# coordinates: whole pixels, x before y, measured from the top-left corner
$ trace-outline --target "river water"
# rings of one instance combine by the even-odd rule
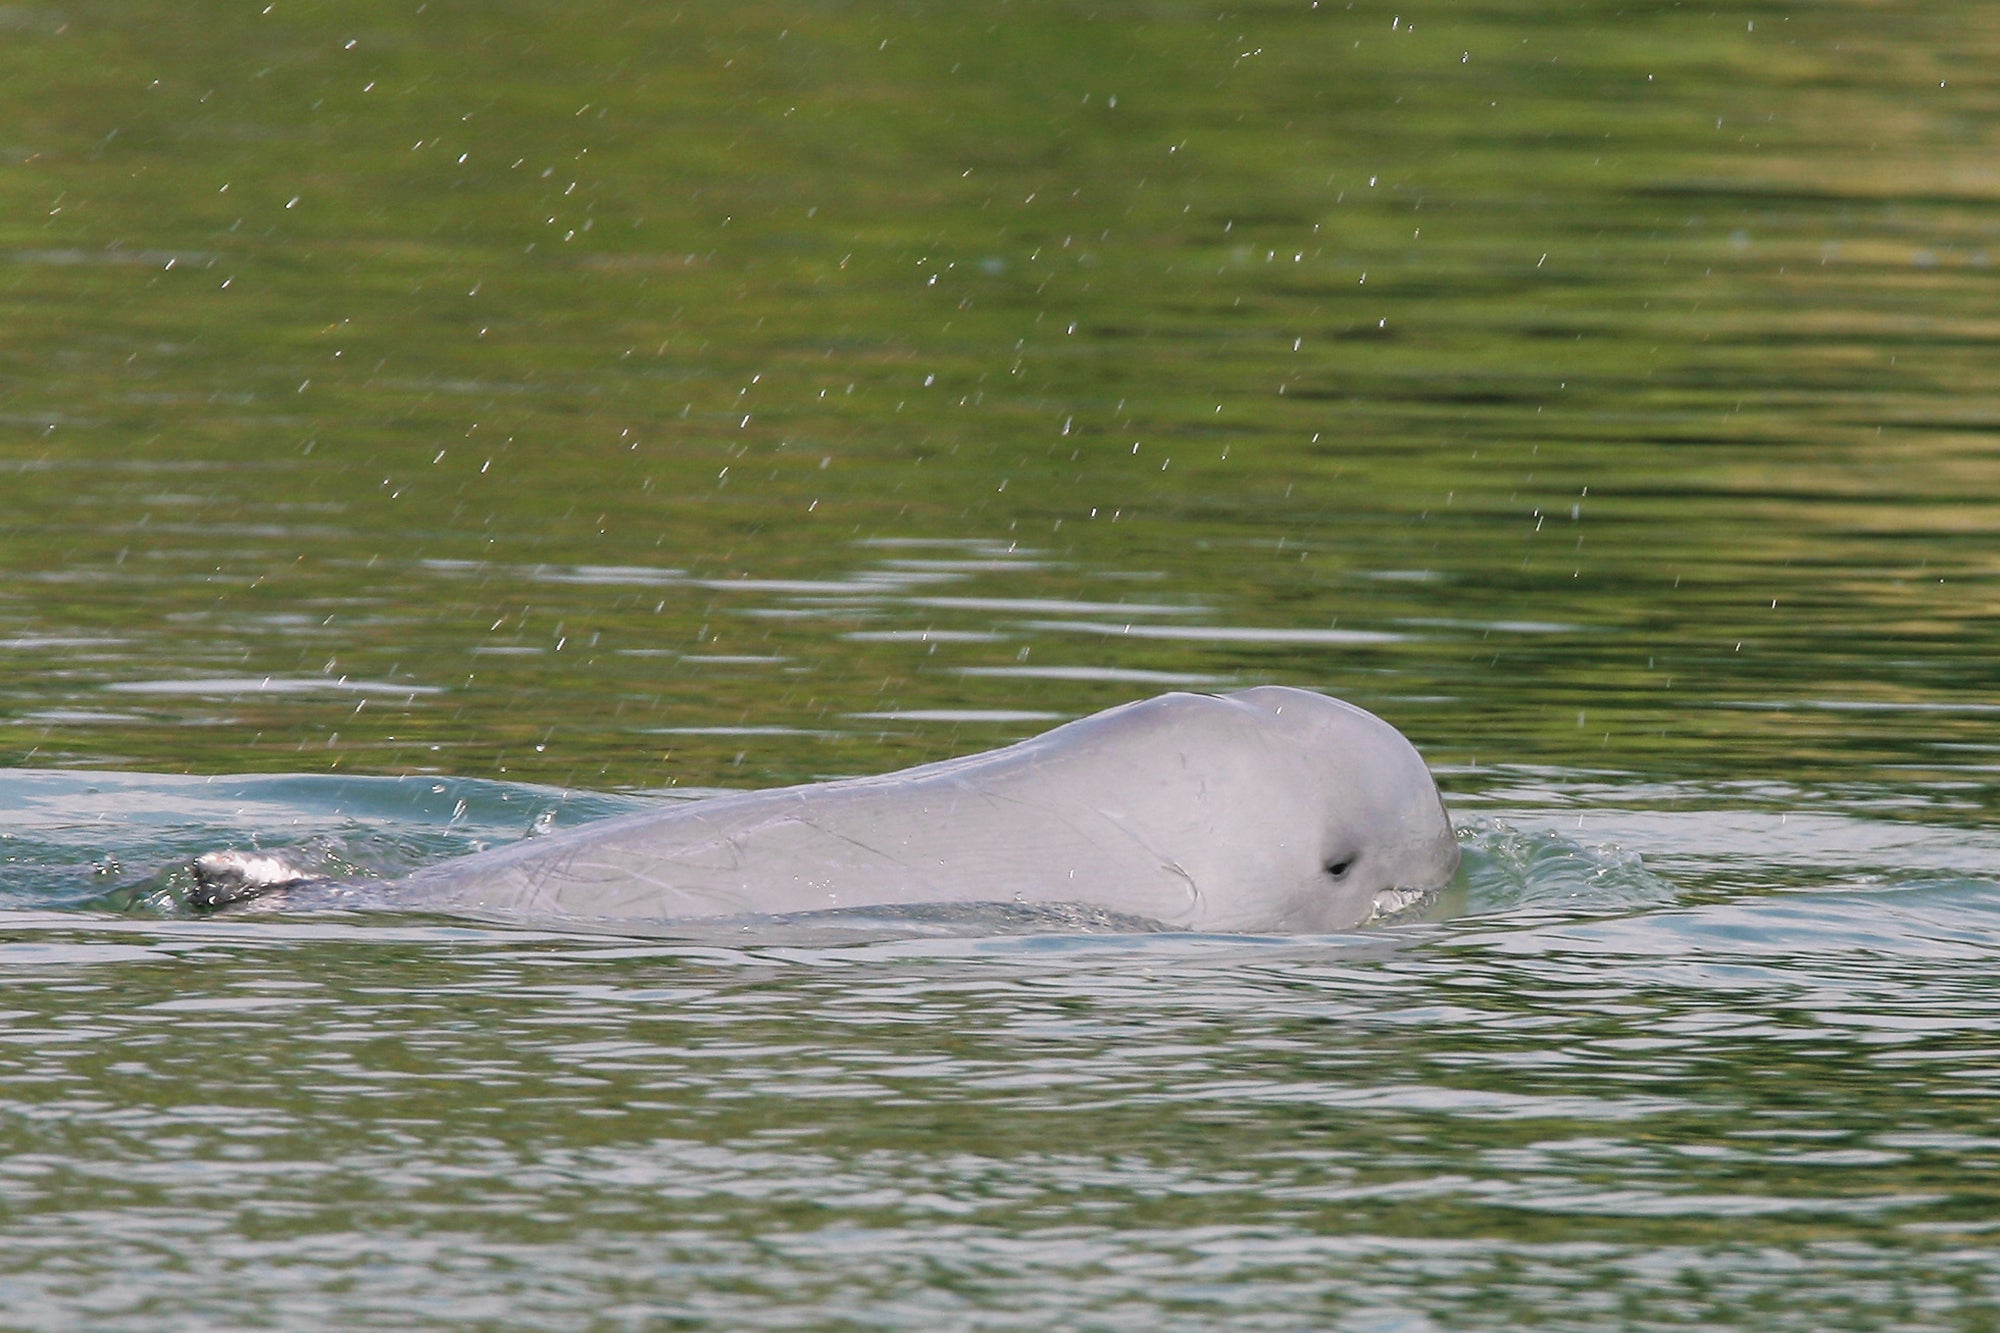
[[[7,1328],[1993,1329],[2000,1298],[1999,453],[1999,7],[1718,6],[1002,5],[276,5],[34,4],[0,20],[0,1272]],[[1466,870],[1429,918],[1325,939],[1064,931],[998,918],[711,936],[580,936],[380,913],[190,912],[188,858],[253,846],[364,878],[669,799],[900,767],[998,745],[1134,696],[1261,683],[1322,688],[1382,713],[1425,751],[1462,831]]]

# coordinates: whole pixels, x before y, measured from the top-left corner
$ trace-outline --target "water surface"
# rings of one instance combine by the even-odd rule
[[[2000,9],[1312,5],[590,6],[278,3],[239,10],[77,3],[0,14],[0,1015],[0,1323],[29,1329],[275,1327],[1987,1328],[1993,1326],[1996,666],[1995,271]],[[660,799],[895,768],[999,744],[1141,694],[1270,682],[1326,689],[1388,716],[1431,758],[1464,832],[1468,871],[1436,919],[1321,940],[930,928],[785,938],[586,938],[372,914],[188,916],[186,858],[233,844],[372,876]]]

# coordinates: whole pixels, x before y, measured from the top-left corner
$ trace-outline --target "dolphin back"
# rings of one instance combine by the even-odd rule
[[[1132,791],[1136,774],[1159,773],[1161,737],[1177,732],[1174,699],[1216,703],[1205,696],[1166,696],[1087,717],[1013,746],[886,775],[721,796],[592,823],[425,869],[395,883],[390,892],[406,906],[508,915],[664,920],[943,902],[1109,902],[1122,912],[1170,923],[1187,920],[1197,894],[1185,870],[1104,796]]]

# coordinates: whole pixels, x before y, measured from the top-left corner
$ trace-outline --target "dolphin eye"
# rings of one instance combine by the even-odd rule
[[[1340,858],[1330,861],[1325,868],[1328,875],[1336,879],[1345,877],[1354,863],[1354,856],[1344,856]]]

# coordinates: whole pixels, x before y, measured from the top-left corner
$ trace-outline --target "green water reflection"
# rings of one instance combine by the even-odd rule
[[[801,957],[463,932],[458,940],[266,922],[253,926],[21,932],[0,951],[15,1015],[0,1126],[11,1251],[0,1299],[21,1327],[56,1327],[64,1310],[122,1329],[153,1320],[308,1327],[328,1309],[360,1327],[555,1326],[919,1327],[943,1317],[974,1327],[1208,1327],[1232,1314],[1257,1326],[1521,1327],[1980,1328],[1994,1290],[1987,981],[1947,977],[1880,937],[1845,970],[1791,971],[1709,934],[1707,960],[1658,962],[1672,929],[1641,922],[1592,940],[1491,932],[1401,953],[1191,940],[1074,950]]]
[[[1150,688],[1137,681],[963,675],[1019,663],[1322,685],[1384,708],[1448,765],[1507,758],[1706,775],[1751,771],[1847,781],[1895,763],[1961,779],[1994,685],[1994,150],[1993,5],[1925,16],[1842,4],[1809,10],[1261,3],[1224,12],[1175,6],[317,6],[92,5],[16,11],[5,50],[0,455],[8,503],[0,550],[0,743],[14,760],[149,768],[441,770],[615,786],[785,778],[931,756],[1035,729],[1029,722],[857,729],[848,715],[912,709],[1076,713]],[[1368,643],[1094,637],[983,609],[922,607],[894,594],[843,609],[728,594],[719,581],[845,579],[875,566],[879,538],[970,538],[1037,558],[953,579],[955,595],[1184,602],[1209,626],[1394,634]],[[308,691],[215,697],[106,687],[262,676],[412,684],[435,693]],[[647,728],[743,722],[810,733],[744,745],[686,735],[668,751]],[[625,582],[545,582],[549,565],[623,568]]]

